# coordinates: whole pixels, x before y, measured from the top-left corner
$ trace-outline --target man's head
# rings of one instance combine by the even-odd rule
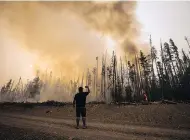
[[[79,89],[78,87],[79,93],[83,92],[83,87],[79,87]]]

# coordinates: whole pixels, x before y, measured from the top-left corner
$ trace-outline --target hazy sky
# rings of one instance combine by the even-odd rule
[[[162,1],[163,2],[146,1],[148,2],[141,1],[143,2],[138,2],[136,11],[137,15],[137,20],[143,25],[142,32],[142,40],[147,42],[150,33],[152,36],[152,40],[154,45],[159,49],[159,41],[161,37],[163,41],[168,41],[170,37],[171,37],[179,48],[181,51],[181,47],[188,51],[188,46],[184,39],[184,36],[190,36],[190,2],[168,2]],[[44,10],[37,6],[36,9],[30,9],[26,15],[22,15],[22,11],[17,15],[24,16],[32,23],[37,27],[35,28],[28,28],[29,32],[34,32],[39,30],[38,26],[44,30],[49,29],[47,33],[39,34],[32,36],[35,41],[41,45],[45,44],[46,46],[50,45],[46,36],[52,39],[52,35],[51,31],[61,32],[68,29],[69,34],[65,35],[65,39],[67,44],[73,45],[80,44],[81,46],[85,46],[85,50],[77,49],[82,53],[87,54],[89,50],[94,53],[88,54],[90,59],[86,59],[83,56],[84,66],[87,62],[92,65],[95,61],[95,56],[105,50],[100,47],[105,43],[98,38],[93,34],[89,33],[85,26],[78,24],[70,15],[70,17],[66,17],[58,11],[53,11],[56,9],[49,9],[43,6]],[[12,77],[16,78],[22,76],[26,78],[30,78],[33,74],[31,64],[35,63],[36,56],[33,53],[33,51],[26,51],[23,46],[22,42],[19,42],[13,38],[10,38],[11,34],[7,31],[5,27],[10,28],[6,21],[2,19],[7,17],[0,17],[0,55],[0,60],[1,64],[0,71],[0,84],[4,83],[8,79]],[[64,37],[63,33],[59,33],[53,36],[54,40],[51,42],[61,46]],[[22,30],[22,24],[24,25],[27,20],[19,20],[16,16],[12,16],[12,20],[8,20],[11,24],[15,20]],[[35,23],[33,19],[27,18],[27,14],[29,14],[36,20],[35,16],[39,21]],[[74,60],[73,56],[78,57],[76,53],[71,54],[70,52],[67,52],[68,56],[72,56]],[[61,51],[67,51],[60,47],[58,50],[61,58],[62,56]],[[22,10],[25,8],[21,6],[16,8],[15,10]],[[18,14],[13,11],[7,11],[8,14]],[[67,39],[67,37],[73,40],[74,37],[75,42],[72,42]],[[69,30],[69,25],[73,25],[74,28]],[[51,55],[51,59],[55,59],[55,55]],[[53,21],[57,22],[55,26],[50,26],[55,22]],[[43,40],[43,42],[37,39],[41,37]],[[75,63],[73,65],[80,62],[73,60]],[[66,61],[71,58],[67,57]],[[76,48],[69,47],[76,50]],[[22,37],[22,34],[18,34]],[[36,12],[31,12],[34,10]],[[70,19],[66,21],[67,18]],[[71,23],[70,21],[75,21]],[[12,26],[10,26],[11,31]],[[93,63],[90,61],[93,60]],[[83,43],[81,41],[82,39]]]
[[[190,2],[184,1],[167,1],[169,2],[163,1],[158,2],[154,1],[141,1],[143,2],[138,2],[137,12],[139,21],[144,25],[144,36],[144,40],[145,40],[149,39],[147,37],[149,33],[150,35],[151,33],[153,42],[158,48],[160,37],[164,41],[168,41],[169,38],[172,38],[178,47],[188,49],[187,44],[184,39],[184,36],[189,36],[190,38]]]

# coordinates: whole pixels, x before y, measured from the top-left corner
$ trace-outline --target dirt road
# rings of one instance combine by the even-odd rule
[[[98,140],[132,140],[152,140],[157,139],[155,140],[182,139],[190,139],[190,130],[178,130],[162,128],[148,127],[127,125],[111,124],[88,122],[88,129],[84,130],[82,129],[76,130],[74,127],[74,123],[76,123],[72,120],[61,119],[51,118],[47,118],[36,116],[23,115],[14,113],[1,113],[0,118],[0,124],[17,127],[20,128],[29,128],[38,131],[44,132],[50,134],[62,136],[67,136],[71,139],[74,138],[85,139]]]

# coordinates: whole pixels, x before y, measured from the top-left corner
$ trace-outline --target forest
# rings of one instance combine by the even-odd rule
[[[154,46],[150,36],[150,50],[148,54],[146,54],[142,51],[134,55],[132,59],[126,56],[123,58],[117,56],[114,51],[109,61],[106,54],[102,55],[101,64],[98,64],[99,58],[96,58],[97,66],[91,69],[89,68],[84,72],[82,77],[70,80],[69,82],[65,82],[64,77],[53,78],[53,72],[42,74],[38,71],[35,78],[32,80],[30,80],[25,84],[22,83],[22,78],[20,77],[17,83],[11,79],[4,85],[1,88],[0,95],[1,93],[1,101],[7,101],[11,102],[20,101],[25,102],[29,98],[35,98],[36,95],[41,95],[42,92],[46,91],[51,89],[52,95],[54,96],[62,94],[68,95],[72,98],[77,91],[78,87],[88,85],[92,90],[93,101],[120,102],[140,102],[146,100],[143,95],[146,95],[148,102],[159,101],[163,100],[180,101],[190,101],[190,60],[189,56],[190,52],[185,52],[183,49],[179,50],[174,41],[170,38],[168,42],[162,42],[160,39],[160,50],[156,50],[155,46]],[[185,41],[187,42],[187,46],[190,48],[189,40],[185,36]],[[64,95],[59,101],[64,101]],[[181,45],[180,48],[184,48]],[[35,100],[39,101],[40,99]]]

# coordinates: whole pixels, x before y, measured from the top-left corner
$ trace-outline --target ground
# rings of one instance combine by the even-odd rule
[[[6,126],[8,125],[2,125],[1,123],[0,128],[0,139],[3,140],[39,140],[37,139],[44,140],[68,140],[68,138],[66,137],[58,136],[42,132],[35,131],[32,129],[24,128],[26,129],[21,128]]]
[[[84,130],[81,129],[77,130],[74,128],[75,124],[75,109],[70,105],[66,105],[61,107],[45,106],[25,106],[5,105],[1,105],[0,114],[1,112],[0,122],[1,126],[0,128],[2,129],[4,125],[16,131],[15,133],[25,130],[32,129],[29,132],[37,131],[40,134],[35,134],[43,137],[44,132],[51,140],[52,135],[54,139],[59,139],[59,137],[73,139],[71,138],[88,139],[131,139],[190,139],[190,114],[189,109],[190,105],[186,104],[166,105],[168,104],[144,105],[132,105],[122,106],[99,104],[88,104],[87,107],[87,119],[88,129]],[[27,134],[32,137],[33,134]],[[0,137],[3,135],[1,133]]]

